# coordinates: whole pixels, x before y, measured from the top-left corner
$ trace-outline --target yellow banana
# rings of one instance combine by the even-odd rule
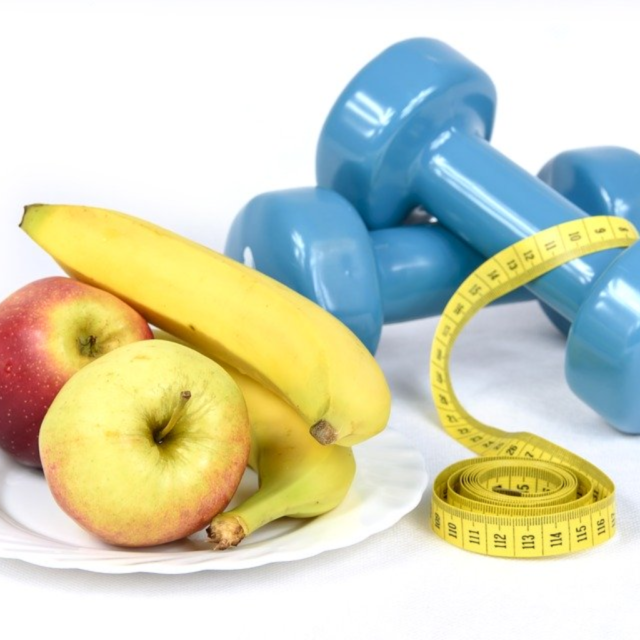
[[[26,207],[20,227],[54,258],[68,275],[112,292],[142,313],[150,323],[184,340],[215,360],[229,364],[278,394],[299,412],[312,435],[322,444],[334,443],[349,446],[373,436],[385,427],[389,417],[391,398],[387,382],[375,359],[349,329],[321,307],[267,276],[203,246],[134,216],[99,208],[59,205],[33,205]]]
[[[282,517],[309,518],[328,512],[340,504],[345,497],[352,483],[356,468],[351,447],[323,446],[305,432],[301,417],[286,403],[255,381],[225,366],[243,392],[246,401],[252,428],[252,444],[249,465],[258,475],[259,488],[252,496],[231,510],[217,515],[206,530],[214,549],[220,550],[235,546],[251,533],[268,523]]]
[[[244,395],[252,428],[252,443],[248,465],[258,474],[259,487],[256,492],[236,507],[215,517],[206,531],[214,549],[221,550],[238,544],[248,535],[270,522],[282,517],[311,518],[330,511],[341,503],[351,486],[356,469],[354,456],[350,447],[323,446],[308,436],[301,424],[303,418],[277,396],[252,379],[240,373],[231,366],[223,365],[239,386]],[[175,338],[162,331],[155,331],[156,338],[174,340]]]

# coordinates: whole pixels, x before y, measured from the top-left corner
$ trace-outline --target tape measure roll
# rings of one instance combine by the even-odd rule
[[[613,216],[593,216],[561,224],[519,241],[490,258],[466,279],[449,301],[437,327],[432,345],[430,369],[431,389],[440,420],[448,434],[482,457],[457,463],[442,471],[434,481],[431,509],[431,526],[438,535],[448,542],[466,550],[492,556],[527,558],[567,554],[593,547],[611,538],[615,531],[615,486],[606,475],[587,461],[536,435],[522,432],[510,433],[482,423],[467,413],[454,393],[449,372],[449,362],[454,342],[467,322],[484,306],[564,263],[589,253],[632,245],[640,235],[629,221]]]

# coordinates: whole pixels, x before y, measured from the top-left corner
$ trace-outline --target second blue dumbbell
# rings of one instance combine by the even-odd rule
[[[236,218],[230,230],[225,249],[227,255],[251,265],[318,303],[350,327],[372,353],[376,351],[383,323],[392,323],[439,315],[459,285],[484,259],[478,252],[423,214],[415,215],[412,224],[369,232],[353,206],[335,192],[319,188],[303,188],[263,194],[250,201]],[[589,214],[617,214],[640,224],[640,155],[620,147],[600,147],[564,152],[548,163],[539,174],[542,179]],[[570,323],[549,308],[543,309],[559,329],[566,333]],[[521,288],[500,302],[531,300],[533,295]]]
[[[347,201],[335,192],[319,188],[301,188],[262,194],[251,200],[235,219],[230,229],[225,248],[226,254],[267,274],[312,300],[337,317],[355,333],[372,353],[376,351],[383,324],[439,315],[452,293],[470,272],[484,260],[480,255],[437,224],[427,223],[369,232],[359,215]],[[529,299],[531,295],[524,291],[511,298]]]

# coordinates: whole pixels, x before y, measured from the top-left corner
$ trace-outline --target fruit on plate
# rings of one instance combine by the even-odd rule
[[[229,364],[280,395],[303,416],[306,429],[322,444],[336,443],[349,446],[373,436],[387,426],[391,397],[385,377],[371,353],[347,327],[324,309],[276,281],[219,253],[139,218],[105,209],[60,205],[33,205],[25,208],[20,227],[54,258],[67,274],[82,281],[95,283],[126,301],[143,314],[148,322],[184,340],[215,360]]]
[[[248,406],[252,429],[252,444],[249,466],[258,474],[259,488],[255,493],[231,510],[215,516],[206,531],[214,550],[222,550],[239,544],[245,537],[271,522],[282,517],[307,518],[315,517],[331,511],[343,501],[351,486],[356,470],[355,458],[351,447],[320,444],[306,433],[302,419],[289,405],[254,380],[228,368],[229,372],[242,390]]]
[[[250,426],[244,397],[237,385],[221,366],[191,348],[163,340],[148,340],[126,345],[98,359],[77,372],[60,390],[44,419],[40,435],[40,450],[45,478],[58,505],[81,526],[107,543],[129,547],[145,547],[182,539],[204,528],[214,516],[226,507],[236,491],[247,464],[251,441]]]
[[[34,281],[18,290],[0,303],[0,447],[22,464],[39,468],[38,437],[41,423],[48,408],[61,387],[76,371],[97,358],[125,344],[154,337],[150,327],[140,314],[112,294],[70,278],[55,276]]]
[[[252,379],[225,364],[227,371],[242,390],[247,406],[251,424],[252,440],[249,465],[257,474],[259,485],[257,491],[231,510],[215,516],[207,529],[209,539],[214,549],[221,550],[238,545],[245,537],[271,522],[282,517],[310,518],[329,512],[342,502],[350,489],[356,470],[355,459],[351,447],[322,446],[307,434],[299,414],[279,397]],[[157,339],[176,340],[173,336],[156,330],[155,334]]]

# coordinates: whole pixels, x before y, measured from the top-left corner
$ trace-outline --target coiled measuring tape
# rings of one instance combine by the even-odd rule
[[[434,482],[431,506],[431,527],[445,541],[467,550],[490,556],[525,558],[561,555],[594,547],[611,538],[615,531],[615,490],[613,482],[594,465],[541,437],[525,432],[511,433],[483,424],[467,413],[454,393],[449,374],[449,361],[454,342],[464,326],[482,307],[568,261],[596,251],[629,246],[639,238],[638,233],[629,221],[613,216],[592,216],[561,224],[526,238],[503,250],[485,262],[466,279],[447,304],[436,330],[432,346],[430,370],[432,395],[441,423],[448,434],[481,457],[452,465],[439,474]]]

